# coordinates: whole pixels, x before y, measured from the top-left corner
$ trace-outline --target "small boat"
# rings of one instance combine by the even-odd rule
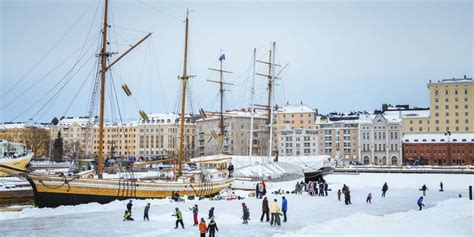
[[[308,171],[304,171],[304,179],[306,183],[310,181],[318,181],[322,179],[325,176],[334,172],[334,168],[329,166],[325,166],[318,169],[319,170]]]

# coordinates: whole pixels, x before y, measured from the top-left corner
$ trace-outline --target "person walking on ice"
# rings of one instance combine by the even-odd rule
[[[214,217],[214,207],[211,207],[211,208],[208,213],[208,219],[210,219]]]
[[[423,202],[423,198],[421,195],[417,202],[417,204],[419,207],[420,212],[422,209],[423,206],[424,208],[425,204]]]
[[[191,208],[188,209],[192,210],[193,216],[194,226],[197,226],[199,224],[198,221],[198,205],[196,204]]]
[[[444,191],[443,186],[444,188],[443,183],[444,182],[440,182],[440,190],[438,191],[443,192]]]
[[[127,210],[131,213],[132,212],[132,208],[133,204],[132,205],[132,200],[129,200],[129,203],[127,205]]]
[[[428,190],[427,186],[424,184],[420,190],[421,191],[423,191],[423,196],[427,195],[426,194],[427,189]]]
[[[264,197],[262,203],[262,214],[260,220],[262,223],[265,215],[266,217],[266,222],[269,222],[269,214],[270,210],[267,197]]]
[[[249,209],[243,201],[242,206],[243,214],[242,218],[243,220],[243,224],[248,224],[248,220],[250,220],[250,216]]]
[[[283,222],[287,222],[287,217],[288,203],[286,198],[285,197],[284,195],[282,198],[282,210],[284,218]]]
[[[201,222],[199,224],[199,229],[200,235],[201,237],[205,237],[206,236],[207,228],[206,223],[204,218],[201,218]]]
[[[182,218],[182,214],[180,210],[176,206],[175,210],[175,214],[171,215],[174,216],[176,216],[176,222],[175,229],[178,229],[178,224],[181,224],[182,229],[186,228],[184,226],[184,224]]]
[[[207,230],[209,233],[209,237],[215,237],[215,233],[219,231],[216,223],[214,220],[214,218],[211,218],[211,220],[208,225]]]
[[[382,188],[382,197],[385,197],[387,190],[388,192],[388,187],[387,182],[385,182]]]
[[[149,203],[145,206],[144,212],[144,216],[143,218],[145,222],[145,220],[149,221],[149,215],[150,203]]]
[[[370,193],[369,193],[366,199],[366,203],[371,203],[372,198],[372,194]]]
[[[277,199],[274,199],[274,201],[271,206],[271,218],[270,223],[272,226],[275,225],[280,225],[280,208],[277,202]]]
[[[341,189],[338,189],[337,193],[338,201],[341,201]]]

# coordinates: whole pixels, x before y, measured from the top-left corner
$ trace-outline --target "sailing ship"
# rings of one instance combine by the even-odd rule
[[[25,170],[31,160],[34,153],[26,151],[23,144],[10,142],[5,140],[0,140],[0,165],[2,166],[9,167],[15,169],[21,170]],[[0,169],[0,177],[5,176],[9,176],[10,174],[7,169]],[[2,170],[6,172],[2,172]]]
[[[185,110],[187,82],[190,77],[187,73],[189,11],[187,12],[185,22],[185,37],[183,74],[179,78],[181,82],[181,104],[178,159],[176,169],[171,177],[169,173],[141,179],[134,176],[133,171],[133,163],[122,169],[123,175],[111,175],[107,174],[104,178],[103,169],[104,160],[103,147],[105,86],[106,74],[108,69],[139,44],[145,40],[150,34],[133,46],[112,63],[107,64],[107,58],[112,54],[107,51],[107,22],[108,0],[104,0],[104,14],[101,51],[99,54],[101,63],[100,76],[100,103],[99,126],[99,149],[97,163],[97,175],[88,170],[77,174],[66,174],[62,173],[54,174],[28,174],[17,171],[19,176],[25,177],[33,188],[35,205],[39,207],[56,207],[62,205],[74,205],[95,202],[103,204],[116,200],[133,199],[144,199],[163,198],[177,195],[202,197],[215,195],[220,191],[230,186],[233,180],[227,173],[228,162],[216,161],[205,161],[201,166],[199,161],[192,162],[202,169],[187,170],[183,171],[183,164],[190,163],[184,161],[184,143],[185,131],[184,126],[185,120],[184,116]],[[139,111],[143,119],[147,119],[146,113]]]

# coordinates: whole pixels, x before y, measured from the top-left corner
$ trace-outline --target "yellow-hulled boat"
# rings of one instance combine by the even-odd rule
[[[22,170],[26,170],[26,168],[33,156],[33,153],[25,153],[18,157],[6,157],[0,158],[0,165],[13,168],[16,169]],[[0,168],[0,177],[6,176],[10,176],[11,174],[8,170]]]

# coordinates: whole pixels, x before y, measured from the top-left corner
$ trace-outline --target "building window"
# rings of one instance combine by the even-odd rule
[[[468,93],[468,89],[464,89],[464,94],[467,95]]]
[[[413,127],[410,127],[410,131],[412,132],[413,131]]]
[[[413,124],[413,120],[410,120],[410,124]]]
[[[449,105],[445,105],[445,109],[449,109]]]
[[[437,98],[435,98],[435,103],[438,103],[439,101],[439,99]]]
[[[438,96],[438,90],[435,90],[435,96]]]
[[[435,117],[439,117],[439,113],[436,112],[435,115]]]
[[[419,120],[419,124],[422,124],[422,120]]]
[[[450,94],[448,93],[448,89],[445,90],[445,95],[446,95]]]
[[[448,116],[449,116],[449,112],[446,112],[445,115]]]
[[[465,109],[468,109],[468,104],[465,104],[464,108],[465,106]]]
[[[435,120],[435,124],[439,124],[439,120]]]
[[[459,107],[456,103],[455,108],[456,109],[460,108]]]

